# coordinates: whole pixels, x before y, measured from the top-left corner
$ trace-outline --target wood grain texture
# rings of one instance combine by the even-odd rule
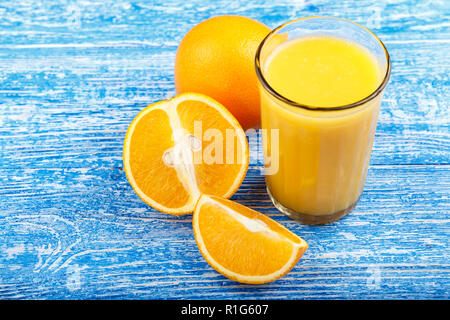
[[[77,298],[132,299],[267,299],[375,299],[449,299],[450,161],[449,105],[450,85],[450,7],[446,1],[276,1],[124,1],[60,1],[1,1],[0,9],[0,299],[28,298],[51,299]],[[122,145],[126,129],[136,114],[148,104],[174,95],[173,66],[176,48],[183,35],[196,23],[218,14],[238,14],[252,17],[273,27],[294,18],[315,15],[329,15],[347,18],[369,27],[385,42],[393,62],[393,72],[383,100],[365,192],[353,213],[334,224],[316,227],[299,224],[280,214],[270,203],[259,168],[261,164],[260,141],[251,141],[251,167],[243,184],[233,198],[274,218],[308,241],[310,248],[294,270],[278,281],[262,286],[243,285],[230,281],[214,271],[200,256],[192,233],[191,216],[173,217],[155,211],[144,204],[129,186],[122,169]]]

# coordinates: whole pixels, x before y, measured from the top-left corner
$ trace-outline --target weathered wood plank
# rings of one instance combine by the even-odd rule
[[[27,212],[33,208],[53,208],[56,204],[68,210],[67,215],[74,216],[74,210],[96,215],[94,208],[100,208],[107,209],[119,215],[124,214],[128,216],[135,211],[139,217],[146,216],[152,210],[139,199],[130,186],[121,168],[104,168],[95,168],[4,169],[0,169],[0,180],[2,187],[0,194],[4,200],[0,204],[0,208],[6,211]],[[406,166],[371,166],[364,192],[359,204],[364,206],[359,208],[365,212],[369,210],[374,211],[388,208],[398,211],[403,211],[413,208],[421,218],[420,212],[428,212],[434,210],[444,210],[450,207],[448,190],[450,186],[449,166],[420,166],[408,165]],[[243,184],[237,192],[235,198],[244,203],[271,212],[277,212],[273,207],[265,191],[264,179],[259,168],[252,166],[247,174]],[[168,219],[170,216],[156,212],[158,217]],[[429,207],[432,202],[434,207]],[[102,217],[105,212],[101,211]]]
[[[0,161],[0,167],[64,167],[121,166],[121,150],[126,129],[133,118],[143,107],[151,103],[174,95],[173,74],[173,63],[175,48],[157,48],[138,45],[134,47],[107,46],[100,48],[56,48],[0,49],[0,74],[1,123],[0,136],[1,145],[4,155]],[[450,156],[449,101],[441,97],[450,96],[449,73],[450,65],[445,63],[450,43],[438,43],[442,50],[436,51],[436,44],[415,44],[395,43],[390,46],[394,71],[391,82],[387,88],[379,119],[372,160],[372,164],[447,164]]]
[[[74,2],[22,1],[4,0],[0,8],[0,30],[4,44],[23,45],[50,43],[93,43],[101,41],[118,41],[129,40],[176,46],[183,35],[194,25],[207,18],[222,14],[237,14],[251,17],[274,27],[293,19],[308,16],[322,15],[343,17],[365,25],[386,40],[437,39],[448,39],[450,9],[446,1],[408,0],[393,1],[347,0],[296,1],[284,0],[274,2],[270,0],[258,1],[236,1],[220,0],[212,2],[201,0],[190,1],[168,0],[163,1],[123,0],[108,2],[97,0],[86,2]]]
[[[125,180],[123,172],[119,168],[65,169],[32,169],[0,170],[0,180],[3,186],[0,196],[3,200],[0,206],[0,237],[2,281],[0,285],[0,296],[6,298],[42,296],[49,298],[95,296],[99,297],[184,298],[235,298],[237,293],[250,298],[313,298],[328,297],[355,298],[363,296],[369,298],[399,298],[413,295],[418,298],[443,298],[449,295],[449,198],[450,177],[447,166],[373,166],[369,173],[366,189],[354,213],[335,224],[315,227],[299,224],[278,213],[271,204],[265,192],[263,180],[256,169],[251,169],[242,187],[233,198],[273,217],[307,240],[311,246],[302,260],[287,277],[267,286],[244,286],[227,280],[213,271],[201,257],[196,246],[191,227],[191,216],[173,217],[152,210],[139,199]]]

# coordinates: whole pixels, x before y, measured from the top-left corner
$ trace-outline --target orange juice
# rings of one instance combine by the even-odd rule
[[[278,141],[274,141],[270,134],[263,135],[266,159],[278,159],[278,170],[266,176],[267,188],[274,203],[283,213],[308,223],[326,223],[337,219],[353,208],[362,192],[369,161],[381,98],[381,93],[365,100],[379,88],[385,76],[385,68],[369,50],[353,41],[330,35],[313,34],[288,40],[280,36],[276,47],[265,53],[261,53],[261,73],[266,85],[260,85],[261,101],[262,128],[269,130],[278,129]],[[278,154],[271,154],[271,150],[278,150]],[[273,148],[274,143],[278,143],[278,148]]]
[[[273,51],[267,59],[264,68],[265,76],[272,88],[287,98],[305,105],[320,107],[331,107],[349,104],[367,97],[377,88],[380,83],[382,75],[378,63],[368,50],[348,41],[334,37],[317,35],[308,37],[301,37],[284,43]]]

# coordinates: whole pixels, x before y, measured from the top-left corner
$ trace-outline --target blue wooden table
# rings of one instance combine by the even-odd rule
[[[449,105],[450,91],[450,3],[446,1],[225,1],[140,0],[90,1],[2,1],[0,7],[0,299],[79,299],[270,299],[449,299],[450,163]],[[143,203],[130,187],[123,172],[122,145],[127,127],[138,112],[148,104],[174,95],[173,68],[177,45],[187,31],[202,20],[219,14],[237,14],[254,18],[272,27],[295,18],[314,15],[338,16],[360,23],[374,31],[386,44],[393,62],[393,71],[382,106],[365,190],[358,205],[350,215],[334,224],[323,226],[302,225],[280,214],[272,205],[266,193],[256,146],[252,145],[252,163],[244,183],[233,198],[272,217],[308,241],[310,247],[300,262],[282,279],[266,285],[243,285],[229,280],[214,271],[201,257],[192,234],[191,215],[174,217],[157,212]]]

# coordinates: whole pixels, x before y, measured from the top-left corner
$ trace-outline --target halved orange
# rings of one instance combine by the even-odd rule
[[[304,253],[308,246],[305,241],[275,221],[260,213],[235,202],[212,196],[202,195],[196,206],[193,218],[193,226],[195,238],[200,251],[208,263],[217,271],[232,280],[244,283],[257,284],[270,282],[280,278],[292,269]]]
[[[144,202],[156,209],[169,214],[186,214],[192,212],[200,196],[205,193],[227,198],[231,197],[243,181],[248,168],[249,157],[248,146],[245,134],[238,122],[226,108],[216,101],[204,95],[195,93],[184,93],[173,98],[150,105],[138,114],[129,127],[125,138],[123,156],[124,167],[127,178],[135,191]]]

